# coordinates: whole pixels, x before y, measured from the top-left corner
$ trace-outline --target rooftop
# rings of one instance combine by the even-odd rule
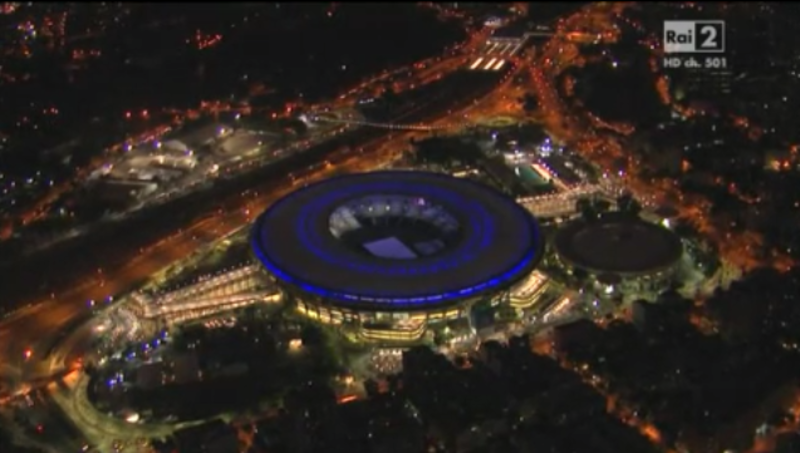
[[[409,171],[383,171],[338,177],[310,185],[281,199],[260,216],[253,229],[252,242],[254,252],[269,271],[284,284],[340,303],[378,305],[383,309],[418,307],[464,299],[512,284],[531,270],[540,256],[541,238],[536,220],[512,199],[485,185],[436,173]]]
[[[557,232],[555,239],[555,247],[560,257],[569,264],[597,273],[610,273],[626,275],[644,274],[657,272],[674,264],[680,259],[683,251],[682,244],[679,237],[668,229],[633,216],[617,213],[608,213],[593,221],[581,219],[566,225]]]

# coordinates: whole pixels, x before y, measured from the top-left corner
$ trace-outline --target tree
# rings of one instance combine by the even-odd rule
[[[437,330],[434,332],[434,336],[433,341],[435,346],[440,347],[446,344],[447,339],[446,338],[445,334],[441,330]]]
[[[388,384],[390,392],[394,393],[399,391],[401,387],[401,380],[402,382],[401,376],[397,374],[394,374],[387,377]]]
[[[572,270],[572,274],[576,281],[581,284],[583,283],[589,278],[589,274],[586,270],[582,268],[577,267]]]
[[[254,305],[250,305],[246,307],[245,307],[243,311],[243,317],[246,321],[251,322],[257,319],[259,313],[258,308]]]
[[[7,433],[4,429],[0,429],[0,446],[4,447],[3,450],[4,452],[6,447],[7,448],[11,446],[11,437],[8,432]]]
[[[392,86],[388,86],[382,94],[380,99],[383,103],[389,107],[396,106],[394,105],[398,104],[400,99],[398,94],[397,94]]]
[[[379,387],[378,382],[373,379],[368,379],[364,381],[364,388],[367,394],[370,398],[379,395]]]
[[[301,333],[301,339],[304,345],[309,347],[320,346],[324,344],[324,337],[323,333],[320,329],[315,326],[307,325],[302,328]]]
[[[576,201],[576,209],[580,212],[583,219],[587,221],[591,221],[597,219],[598,213],[591,199],[585,198],[581,198]]]
[[[184,352],[188,350],[188,343],[185,330],[182,326],[178,326],[177,329],[172,336],[172,347],[177,351]]]
[[[631,194],[626,192],[619,196],[616,201],[618,209],[622,212],[638,216],[642,209],[641,205],[638,202]]]
[[[641,205],[638,201],[634,200],[632,204],[629,206],[628,213],[632,215],[632,216],[636,216],[638,217],[642,210],[642,206]]]
[[[607,212],[609,211],[611,207],[611,203],[606,200],[602,199],[598,199],[594,201],[594,206],[598,212]]]
[[[520,98],[519,97],[519,101],[523,109],[527,113],[531,113],[537,110],[539,107],[538,99],[531,93],[527,93]]]

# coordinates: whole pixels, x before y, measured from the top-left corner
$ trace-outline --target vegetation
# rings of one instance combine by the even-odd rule
[[[459,138],[441,137],[419,141],[414,144],[416,149],[415,158],[418,163],[425,164],[449,165],[456,161],[460,161],[466,163],[474,163],[478,161],[482,158],[482,154],[480,150],[476,145],[462,142]]]
[[[39,450],[19,446],[13,443],[11,433],[6,430],[4,426],[0,426],[0,450],[4,453],[40,453]]]
[[[519,98],[518,100],[523,109],[527,113],[532,113],[537,111],[539,107],[538,99],[534,95],[530,93],[526,93],[523,97]]]
[[[125,407],[161,420],[172,415],[180,420],[196,420],[228,412],[257,411],[262,404],[279,402],[290,390],[307,381],[325,381],[340,373],[343,368],[344,355],[340,346],[325,329],[310,324],[302,325],[279,319],[267,322],[258,308],[244,310],[239,324],[235,328],[209,330],[200,325],[188,325],[177,330],[173,336],[172,350],[177,353],[195,351],[200,359],[204,377],[201,381],[166,385],[151,389],[133,388],[124,393],[122,401],[98,401],[98,405],[107,411]],[[297,331],[303,343],[302,349],[294,350],[287,347],[292,331]],[[95,372],[93,382],[103,386],[102,372]]]

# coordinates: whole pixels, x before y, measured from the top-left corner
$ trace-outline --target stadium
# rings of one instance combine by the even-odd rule
[[[475,302],[508,300],[509,293],[527,280],[541,256],[543,241],[537,221],[512,199],[489,187],[476,182],[435,173],[411,171],[381,171],[336,177],[304,187],[280,199],[257,218],[251,234],[252,250],[258,262],[302,314],[325,323],[354,327],[365,340],[388,341],[418,340],[424,336],[430,323],[467,318]]]
[[[578,219],[560,228],[555,235],[554,244],[555,250],[561,262],[573,269],[577,268],[586,271],[600,283],[610,288],[623,282],[644,288],[653,288],[669,278],[683,255],[683,247],[680,238],[670,230],[659,225],[645,221],[634,215],[610,211],[593,220]]]

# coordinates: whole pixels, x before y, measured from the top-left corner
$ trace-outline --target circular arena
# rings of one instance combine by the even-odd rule
[[[622,277],[632,277],[657,273],[670,268],[681,259],[683,249],[680,238],[671,231],[658,225],[647,222],[639,218],[617,213],[607,213],[594,221],[578,220],[566,225],[556,233],[554,246],[560,258],[568,264],[598,274],[616,274]]]
[[[435,173],[410,171],[382,171],[336,177],[297,190],[273,204],[255,222],[251,239],[253,252],[269,273],[289,294],[309,305],[338,308],[342,319],[373,320],[367,313],[380,313],[396,318],[398,313],[446,311],[465,302],[505,290],[530,273],[541,256],[542,238],[537,221],[512,199],[489,187],[472,181]]]

